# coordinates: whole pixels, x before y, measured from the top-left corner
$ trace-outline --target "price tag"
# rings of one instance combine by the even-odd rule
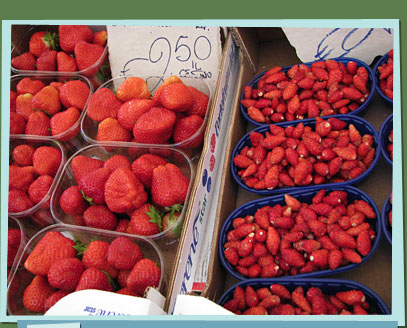
[[[206,79],[213,91],[215,89],[221,58],[221,51],[220,28],[216,27],[194,26],[107,26],[108,35],[109,59],[113,77],[134,75],[142,77],[155,76],[166,77],[174,75],[181,77],[193,77]]]

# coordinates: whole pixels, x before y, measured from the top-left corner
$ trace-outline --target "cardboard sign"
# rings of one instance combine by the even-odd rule
[[[134,75],[142,77],[154,75],[164,77],[174,75],[181,77],[193,77],[206,79],[214,91],[216,85],[221,59],[220,27],[192,26],[107,26],[108,36],[109,59],[113,77]]]

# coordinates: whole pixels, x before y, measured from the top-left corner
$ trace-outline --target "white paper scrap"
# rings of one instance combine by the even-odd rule
[[[200,296],[184,295],[178,295],[176,301],[173,314],[176,315],[209,315],[207,314],[216,315],[235,315],[234,313],[227,310],[221,306],[205,298]]]
[[[359,59],[370,65],[376,56],[382,56],[393,48],[393,30],[389,28],[282,28],[292,46],[295,47],[298,56],[302,62],[310,62],[318,60],[325,60],[330,58],[345,57],[351,57]]]
[[[108,36],[109,59],[113,77],[135,75],[140,77],[147,76],[167,76],[176,75],[180,77],[193,77],[205,79],[211,86],[214,91],[219,71],[222,53],[219,27],[191,26],[117,26],[107,26]]]

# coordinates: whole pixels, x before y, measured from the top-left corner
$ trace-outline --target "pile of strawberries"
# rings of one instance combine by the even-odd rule
[[[227,233],[227,240],[224,246],[224,255],[227,261],[243,276],[253,278],[266,278],[300,274],[329,269],[333,270],[351,263],[361,263],[363,258],[370,253],[375,235],[376,213],[370,205],[364,200],[349,201],[347,192],[336,190],[326,194],[323,188],[313,197],[311,204],[302,203],[292,196],[285,194],[285,205],[280,204],[258,208],[254,215],[233,218],[233,229]]]
[[[79,133],[80,127],[79,119],[90,95],[90,89],[88,84],[81,80],[72,80],[64,82],[53,81],[46,84],[41,80],[29,77],[24,77],[16,84],[16,91],[10,91],[10,134],[21,134],[41,136],[52,136],[58,140],[66,141],[71,139]]]
[[[48,195],[48,199],[41,206],[42,209],[49,209],[49,200],[50,196],[49,191],[55,177],[59,170],[62,159],[62,154],[60,149],[50,146],[40,146],[36,148],[27,142],[15,146],[11,151],[11,157],[9,167],[9,181],[8,204],[8,210],[9,214],[23,212],[28,210],[43,200]]]
[[[91,96],[87,108],[87,115],[91,120],[98,122],[96,140],[100,142],[108,141],[133,142],[145,144],[179,144],[183,148],[196,148],[202,144],[204,135],[203,125],[207,110],[209,98],[206,94],[191,86],[184,84],[182,80],[175,76],[171,76],[151,95],[145,80],[139,77],[128,77],[118,87],[115,93],[108,88],[100,88]]]
[[[391,160],[393,161],[393,129],[391,129],[391,130],[387,138],[388,138],[389,143],[386,148],[387,151]]]
[[[22,299],[24,307],[31,312],[44,313],[61,298],[75,291],[90,289],[97,289],[107,291],[112,291],[122,294],[142,297],[147,287],[158,287],[161,280],[161,269],[153,260],[145,258],[139,245],[128,237],[120,236],[110,242],[102,240],[93,240],[86,245],[78,241],[74,241],[66,237],[60,231],[48,231],[37,244],[24,262],[24,268],[34,276],[28,286],[24,289]],[[9,299],[21,299],[10,293],[18,293],[18,286],[10,291],[8,295]]]
[[[393,98],[393,49],[386,54],[389,56],[388,60],[381,65],[377,67],[379,74],[379,87],[382,92],[389,98],[392,100]]]
[[[68,215],[72,216],[75,224],[96,228],[147,236],[156,235],[173,225],[181,213],[182,207],[187,195],[190,181],[178,166],[155,154],[148,153],[140,156],[131,163],[126,156],[117,154],[104,161],[82,155],[75,156],[71,162],[71,168],[76,184],[64,190],[59,199],[60,208]]]
[[[275,283],[267,287],[260,287],[255,289],[249,285],[243,288],[237,285],[233,293],[233,298],[223,305],[227,309],[237,314],[250,315],[348,315],[368,315],[371,307],[364,294],[361,290],[350,290],[333,293],[324,293],[319,287],[310,287],[306,289],[300,286],[293,288],[292,293],[285,285]]]
[[[359,66],[355,61],[347,61],[346,66],[342,61],[330,60],[313,62],[310,66],[303,64],[292,65],[285,73],[280,66],[273,67],[263,75],[255,85],[244,87],[244,95],[241,104],[247,111],[248,116],[254,121],[260,124],[265,124],[304,119],[337,114],[345,114],[353,111],[360,107],[367,99],[370,94],[369,74],[367,69],[363,66]]]
[[[354,125],[332,117],[327,120],[317,117],[314,129],[301,123],[294,126],[283,127],[272,124],[264,134],[253,130],[249,135],[251,145],[244,146],[237,155],[233,158],[233,162],[237,169],[237,174],[246,186],[258,190],[272,190],[278,188],[347,181],[356,178],[369,168],[373,161],[376,153],[373,136],[369,134],[361,135]]]
[[[38,71],[73,72],[81,71],[86,76],[91,77],[97,74],[98,70],[103,64],[102,56],[104,53],[107,40],[107,31],[102,31],[94,33],[88,25],[60,25],[57,32],[41,31],[35,32],[31,37],[29,43],[28,50],[20,55],[12,58],[11,63],[12,67],[19,70]]]

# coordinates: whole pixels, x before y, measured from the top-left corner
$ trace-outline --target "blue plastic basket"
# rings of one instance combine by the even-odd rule
[[[379,137],[381,144],[381,153],[386,162],[391,166],[392,166],[393,162],[389,155],[388,150],[387,152],[387,147],[390,143],[388,139],[390,132],[393,128],[393,114],[390,114],[382,124],[379,131]]]
[[[385,99],[388,103],[393,104],[393,100],[390,98],[386,96],[380,88],[380,83],[379,78],[380,74],[378,70],[378,67],[382,65],[384,63],[389,59],[389,55],[387,54],[385,54],[385,55],[381,57],[374,67],[373,72],[374,72],[375,82],[376,86],[375,86],[377,91],[383,99]]]
[[[335,270],[328,269],[316,271],[309,273],[303,273],[292,276],[284,276],[276,279],[297,279],[297,278],[322,276],[344,272],[354,268],[366,262],[378,248],[380,242],[382,231],[382,226],[380,222],[380,213],[378,208],[374,201],[364,192],[357,188],[350,186],[339,186],[327,188],[315,187],[313,189],[292,191],[288,193],[297,199],[301,202],[310,203],[319,190],[325,189],[326,193],[336,190],[346,191],[348,194],[348,202],[361,199],[367,202],[374,210],[376,214],[376,224],[375,229],[376,233],[376,237],[372,245],[371,252],[366,256],[362,258],[362,262],[358,264],[353,263],[340,267]],[[247,215],[254,215],[258,209],[266,205],[273,206],[277,204],[285,205],[284,194],[280,194],[251,201],[242,205],[236,209],[228,216],[221,229],[219,237],[218,248],[219,256],[222,264],[229,274],[240,280],[249,279],[235,270],[235,269],[226,259],[224,253],[224,246],[227,241],[227,235],[229,231],[233,230],[233,220],[238,217],[244,217]],[[270,278],[259,278],[259,280],[266,280]]]
[[[369,122],[364,119],[354,115],[343,115],[339,118],[348,124],[353,124],[360,133],[361,135],[368,134],[373,135],[376,152],[374,160],[368,169],[359,176],[354,179],[338,183],[328,183],[319,185],[317,186],[329,187],[333,187],[347,185],[356,185],[365,179],[375,167],[380,156],[380,139],[376,130]],[[234,179],[240,187],[247,191],[260,195],[270,195],[280,193],[292,192],[298,189],[303,190],[313,189],[316,185],[301,186],[293,187],[276,188],[272,190],[264,189],[258,190],[248,187],[241,179],[237,173],[238,169],[234,163],[233,158],[238,155],[245,146],[251,146],[250,133],[254,131],[259,132],[263,134],[269,130],[269,125],[259,127],[249,132],[241,138],[233,150],[231,164],[231,172]],[[299,120],[295,122],[285,122],[274,124],[282,127],[295,126],[300,123]],[[300,122],[306,126],[311,126],[314,130],[315,124],[315,119],[306,119]]]
[[[371,68],[367,64],[360,60],[355,58],[347,57],[341,58],[334,58],[332,59],[345,64],[352,60],[357,63],[358,67],[362,66],[365,67],[368,72],[369,76],[369,80],[368,84],[370,87],[370,93],[368,97],[364,103],[359,107],[355,110],[348,114],[351,115],[362,115],[367,108],[373,97],[376,87],[376,79]],[[253,120],[249,117],[247,113],[247,109],[240,103],[240,109],[242,114],[247,121],[256,126],[263,126],[266,124],[257,122]],[[268,71],[264,71],[258,75],[253,78],[248,84],[248,85],[253,87],[254,89],[257,88],[257,84],[261,77]],[[282,72],[287,72],[293,65],[289,66],[282,67]],[[336,116],[340,117],[345,114],[334,114],[336,115],[324,116],[325,117],[329,117]],[[302,63],[310,67],[313,62]],[[244,91],[243,89],[240,100],[244,99]],[[289,121],[293,122],[304,121],[302,120]]]
[[[339,292],[353,290],[359,290],[363,292],[371,307],[369,312],[384,315],[391,314],[390,310],[382,299],[371,289],[359,283],[353,281],[340,279],[308,279],[303,278],[294,280],[286,279],[271,279],[265,280],[253,279],[239,282],[227,290],[219,299],[217,303],[222,306],[227,302],[233,298],[233,293],[236,287],[239,286],[243,288],[250,286],[255,290],[264,287],[269,288],[272,284],[277,283],[283,285],[291,292],[295,290],[299,286],[303,287],[305,291],[312,287],[320,288],[325,295],[333,295]]]
[[[381,223],[383,232],[386,238],[390,245],[392,245],[392,228],[389,223],[388,219],[388,215],[391,209],[392,209],[392,205],[390,202],[390,195],[389,195],[386,200],[383,206],[381,213],[380,221]]]

